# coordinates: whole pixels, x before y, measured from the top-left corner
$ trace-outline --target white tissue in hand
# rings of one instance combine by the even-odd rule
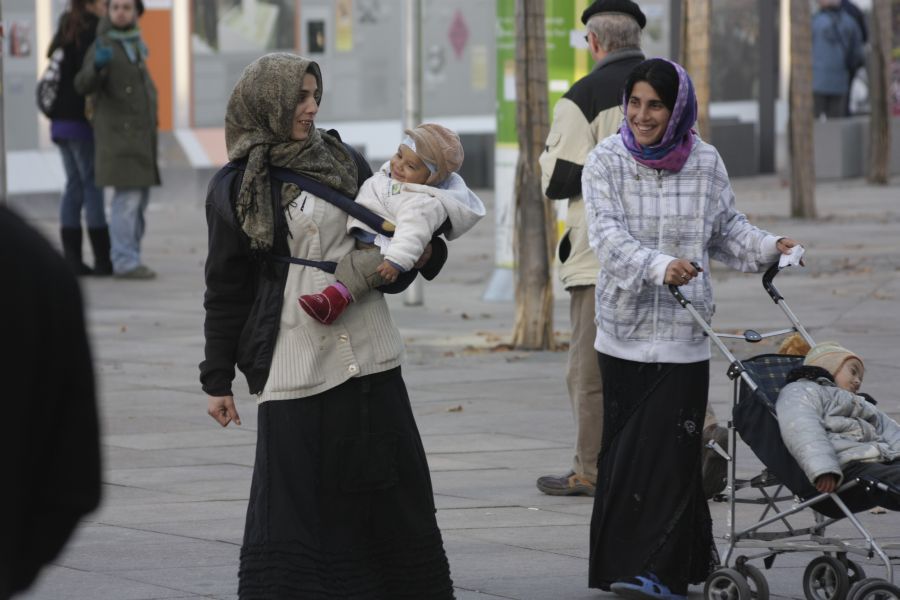
[[[805,250],[801,245],[797,245],[789,249],[791,251],[787,254],[781,254],[779,261],[779,268],[783,268],[787,266],[794,266],[799,265],[805,251]]]

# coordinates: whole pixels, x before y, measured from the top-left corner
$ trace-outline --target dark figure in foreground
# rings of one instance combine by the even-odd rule
[[[7,350],[0,366],[0,378],[9,384],[3,417],[8,424],[0,438],[0,462],[4,480],[0,506],[4,521],[0,532],[0,600],[31,586],[42,567],[55,558],[68,540],[80,518],[97,507],[100,497],[100,458],[98,424],[92,360],[85,328],[81,295],[77,281],[68,265],[41,235],[13,213],[0,206],[0,270],[3,274],[6,293],[0,294],[0,310],[5,317],[0,332]]]

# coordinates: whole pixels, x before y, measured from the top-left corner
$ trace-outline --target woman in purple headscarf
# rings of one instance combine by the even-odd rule
[[[603,380],[605,419],[591,529],[589,585],[633,598],[684,598],[689,584],[702,582],[718,562],[709,513],[701,485],[701,436],[708,393],[710,348],[702,330],[669,292],[666,286],[674,283],[708,321],[714,309],[708,264],[711,257],[741,271],[760,271],[796,246],[797,242],[757,229],[736,208],[727,173],[719,153],[692,130],[698,110],[692,82],[680,65],[661,59],[652,59],[637,65],[627,79],[623,96],[625,120],[618,133],[602,141],[588,156],[582,177],[590,243],[601,263],[596,290],[596,343]]]

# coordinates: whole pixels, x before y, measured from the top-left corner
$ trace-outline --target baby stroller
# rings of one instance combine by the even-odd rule
[[[729,505],[727,511],[727,547],[719,567],[706,579],[704,597],[713,600],[768,600],[768,584],[761,570],[748,561],[761,559],[768,570],[778,555],[791,552],[817,552],[822,554],[810,561],[804,572],[802,584],[805,597],[810,600],[873,600],[900,599],[900,588],[894,584],[891,561],[884,549],[900,549],[900,544],[879,544],[853,514],[878,505],[868,497],[874,493],[899,494],[898,490],[870,478],[858,478],[846,481],[833,494],[819,494],[783,443],[775,412],[775,402],[789,372],[802,363],[804,357],[767,354],[738,361],[722,340],[729,338],[755,343],[767,338],[798,332],[812,347],[814,342],[772,283],[780,269],[777,263],[764,272],[762,283],[767,293],[786,315],[793,327],[764,333],[747,329],[741,336],[715,332],[675,285],[668,287],[677,300],[693,317],[729,362],[727,374],[734,383],[733,421],[729,422],[729,449],[723,449],[713,442],[708,446],[729,461],[726,492]],[[736,450],[738,434],[765,466],[760,474],[750,479],[737,479],[735,475]],[[865,541],[853,544],[834,537],[826,537],[826,528],[846,517]],[[750,527],[738,529],[735,522],[735,508],[738,503],[762,506],[762,515]],[[881,559],[887,574],[885,579],[867,577],[862,567],[847,555]],[[809,527],[795,528],[788,518],[796,517],[808,508],[813,509],[814,521]],[[741,490],[756,490],[757,498],[738,495]],[[785,502],[792,503],[786,510],[778,507]],[[738,550],[746,550],[747,554],[736,556]]]

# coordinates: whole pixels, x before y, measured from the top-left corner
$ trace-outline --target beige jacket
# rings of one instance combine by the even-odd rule
[[[404,355],[403,341],[392,319],[382,293],[374,290],[349,306],[332,325],[322,325],[307,315],[298,304],[299,295],[318,292],[336,281],[333,275],[316,268],[290,265],[285,287],[280,326],[268,379],[258,402],[306,397],[326,391],[353,377],[368,375],[391,369],[400,365]],[[286,214],[290,234],[289,241],[291,256],[314,260],[337,261],[354,248],[355,240],[346,233],[347,215],[329,203],[303,191]]]
[[[623,118],[620,93],[625,80],[632,68],[644,59],[639,49],[628,49],[611,53],[597,64],[590,74],[579,80],[555,105],[553,119],[544,150],[539,159],[542,172],[542,187],[545,194],[552,199],[568,199],[566,229],[560,240],[557,252],[559,276],[565,288],[596,284],[599,263],[588,242],[583,200],[580,190],[581,170],[590,151],[603,139],[617,132]]]

